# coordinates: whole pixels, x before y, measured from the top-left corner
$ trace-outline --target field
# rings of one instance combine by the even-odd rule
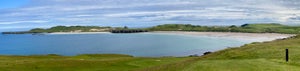
[[[85,54],[87,55],[69,56],[60,56],[54,55],[40,56],[34,55],[36,56],[0,56],[0,71],[125,71],[136,70],[153,66],[158,65],[172,63],[179,61],[181,61],[192,58],[193,57],[170,57],[152,58],[134,57],[126,55],[108,54]]]

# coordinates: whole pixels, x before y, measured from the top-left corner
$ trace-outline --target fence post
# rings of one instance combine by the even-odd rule
[[[286,62],[290,61],[289,60],[289,52],[287,47],[286,49]]]

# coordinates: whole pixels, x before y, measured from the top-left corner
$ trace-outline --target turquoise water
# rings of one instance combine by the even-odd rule
[[[35,55],[56,54],[70,56],[81,54],[126,54],[136,56],[149,57],[172,56],[186,56],[194,54],[201,54],[207,51],[215,51],[223,49],[234,46],[240,46],[246,43],[250,43],[247,41],[243,41],[231,39],[213,37],[195,36],[182,35],[168,34],[148,33],[126,34],[110,34],[109,33],[105,34],[49,34],[40,36],[38,35],[0,35],[0,55]]]

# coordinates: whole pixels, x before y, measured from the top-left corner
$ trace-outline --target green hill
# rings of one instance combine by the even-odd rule
[[[53,27],[45,29],[43,28],[38,28],[32,29],[29,31],[28,32],[43,33],[59,32],[106,32],[112,29],[110,28],[112,27],[108,27],[92,26],[55,26]]]
[[[287,27],[287,26],[279,24],[274,23],[266,24],[262,23],[259,23],[255,24],[249,24],[244,27],[251,27],[264,28],[274,28],[283,27]],[[244,25],[245,25],[245,24],[244,23]]]
[[[198,25],[184,24],[168,24],[160,25],[149,28],[148,29],[148,30],[157,31],[187,31],[210,32],[235,32],[252,33],[277,33],[294,34],[299,34],[300,32],[300,27],[298,26],[289,26],[273,23],[258,23],[254,24],[244,24],[240,26],[233,25],[231,26],[202,26]]]

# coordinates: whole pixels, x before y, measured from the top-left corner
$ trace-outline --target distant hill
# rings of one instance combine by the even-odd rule
[[[48,29],[38,28],[32,29],[28,32],[33,32],[44,33],[59,32],[103,32],[108,31],[112,28],[111,27],[107,27],[93,26],[54,26],[56,27],[52,27]]]
[[[18,32],[3,32],[6,33],[43,33],[62,32],[108,32],[114,30],[118,30],[116,31],[123,30],[127,31],[134,30],[153,31],[185,31],[204,32],[232,32],[251,33],[274,33],[293,34],[300,34],[300,26],[289,26],[276,23],[257,23],[253,24],[245,24],[241,25],[221,26],[203,26],[199,25],[183,24],[169,24],[159,25],[148,28],[128,28],[127,26],[123,27],[110,27],[92,26],[57,26],[45,29],[43,28],[38,28],[32,29],[28,31]]]
[[[199,25],[183,24],[168,24],[160,25],[149,28],[148,29],[152,31],[190,31],[207,32],[235,32],[252,33],[276,33],[293,34],[299,34],[300,32],[300,26],[290,26],[274,23],[259,23],[255,24],[245,24],[238,26],[234,25],[228,26],[203,26]]]

